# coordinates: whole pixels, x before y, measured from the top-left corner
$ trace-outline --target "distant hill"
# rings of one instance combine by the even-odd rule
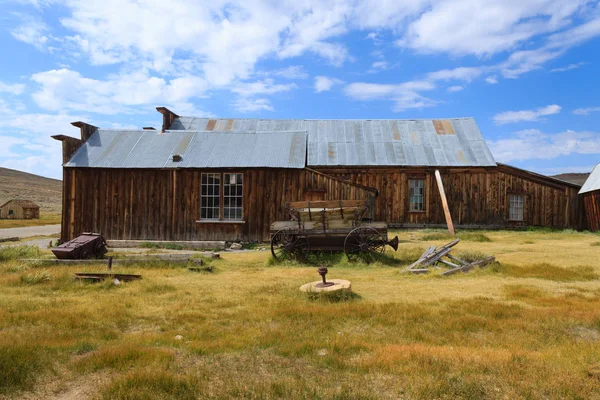
[[[0,168],[0,205],[12,199],[16,199],[31,200],[40,206],[41,212],[61,213],[62,195],[62,181],[43,177],[15,170],[4,168]]]
[[[552,176],[554,178],[573,183],[580,185],[583,185],[584,183],[587,179],[589,175],[589,173],[563,173],[565,174],[561,174]]]

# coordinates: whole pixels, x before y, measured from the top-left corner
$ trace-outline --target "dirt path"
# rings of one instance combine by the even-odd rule
[[[15,237],[24,238],[36,236],[47,236],[56,234],[60,233],[61,227],[60,223],[55,225],[35,226],[31,227],[9,228],[4,229],[0,229],[0,239]]]

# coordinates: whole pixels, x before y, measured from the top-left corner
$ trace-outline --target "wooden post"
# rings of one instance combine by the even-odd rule
[[[444,189],[441,177],[439,170],[435,170],[435,175],[440,194],[444,211],[447,224],[449,233],[454,236],[455,232],[451,216]]]

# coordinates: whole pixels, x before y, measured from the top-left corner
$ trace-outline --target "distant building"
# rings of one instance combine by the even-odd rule
[[[588,228],[592,231],[596,231],[600,230],[600,164],[598,164],[591,173],[579,192],[579,193],[583,199]]]
[[[0,219],[39,219],[39,206],[33,202],[29,200],[21,200],[15,199],[9,201],[1,206],[0,207]]]
[[[498,163],[494,159],[473,118],[430,120],[317,120],[225,119],[182,117],[163,107],[158,107],[163,116],[162,130],[106,130],[80,122],[73,124],[80,128],[81,139],[60,135],[54,138],[63,142],[63,241],[87,231],[99,232],[109,239],[168,240],[267,240],[271,222],[290,219],[284,207],[287,202],[306,200],[333,200],[370,199],[373,205],[369,217],[396,227],[439,227],[447,224],[434,173],[440,172],[453,222],[459,228],[489,228],[539,226],[581,229],[584,223],[582,201],[577,195],[581,186]]]

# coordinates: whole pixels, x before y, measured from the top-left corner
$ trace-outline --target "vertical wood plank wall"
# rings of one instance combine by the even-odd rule
[[[585,193],[582,195],[584,203],[588,227],[590,231],[596,231],[600,230],[600,190],[596,190],[596,191]]]
[[[442,205],[431,169],[419,168],[336,169],[322,168],[318,171],[281,169],[221,170],[167,170],[66,168],[64,172],[63,201],[62,240],[69,240],[86,231],[100,232],[108,239],[172,240],[267,240],[269,236],[269,224],[276,220],[287,220],[285,202],[305,200],[315,191],[324,191],[324,200],[371,198],[374,193],[364,187],[377,188],[380,195],[376,198],[373,219],[399,225],[436,225],[445,223]],[[524,174],[522,171],[505,167],[466,169],[442,169],[441,173],[453,220],[456,225],[492,226],[541,226],[580,229],[586,227],[583,209],[583,199],[577,195],[579,187]],[[205,172],[225,172],[230,171],[244,172],[243,224],[231,223],[198,223],[200,208],[200,173]],[[408,212],[408,180],[412,177],[425,179],[425,212]],[[524,222],[507,221],[510,194],[525,195]]]
[[[304,200],[306,191],[315,190],[324,191],[326,200],[345,199],[365,199],[373,195],[372,191],[307,170],[278,169],[226,170],[168,170],[64,168],[63,197],[62,241],[69,240],[84,232],[99,232],[109,239],[169,240],[268,240],[270,223],[277,220],[288,220],[285,210],[285,202]],[[202,172],[233,172],[244,172],[243,199],[243,223],[197,223],[200,218],[200,185]]]
[[[453,221],[456,225],[529,226],[541,226],[578,229],[585,228],[582,199],[578,195],[579,187],[550,181],[546,182],[534,176],[529,176],[521,171],[507,166],[493,168],[463,169],[441,169],[441,174]],[[445,224],[444,212],[434,176],[434,170],[422,168],[376,168],[372,169],[321,169],[324,173],[346,179],[354,183],[377,188],[380,193],[375,206],[375,219],[398,225],[432,225]],[[425,212],[409,212],[409,178],[425,179]],[[508,221],[509,196],[512,194],[524,196],[524,221],[519,222]]]

